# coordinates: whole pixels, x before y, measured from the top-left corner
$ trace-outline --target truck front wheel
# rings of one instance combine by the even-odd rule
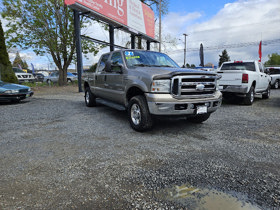
[[[255,91],[255,90],[254,86],[252,86],[249,91],[246,95],[244,99],[244,104],[247,105],[252,105],[254,101]]]
[[[85,91],[85,100],[86,106],[91,107],[97,106],[96,105],[96,98],[95,96],[91,91],[89,87],[87,87]]]
[[[137,131],[143,131],[151,129],[153,125],[153,122],[151,114],[150,115],[149,111],[145,97],[141,95],[137,95],[139,96],[135,96],[129,101],[128,108],[128,116],[130,124],[133,129]]]
[[[210,113],[206,113],[208,114],[203,114],[197,115],[190,117],[187,118],[187,120],[193,123],[201,123],[205,121],[210,117]]]
[[[274,83],[274,88],[277,89],[279,88],[279,80],[276,80],[275,85]]]

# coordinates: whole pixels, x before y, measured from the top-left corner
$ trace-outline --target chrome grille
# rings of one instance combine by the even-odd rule
[[[210,97],[214,95],[216,90],[216,76],[198,75],[196,76],[177,76],[172,78],[172,93],[175,98],[197,98]]]

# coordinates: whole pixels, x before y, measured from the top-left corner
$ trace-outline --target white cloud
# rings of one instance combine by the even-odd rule
[[[195,48],[199,49],[200,43],[203,43],[204,48],[208,47],[238,44],[243,43],[253,42],[257,43],[261,40],[270,40],[279,39],[280,29],[280,4],[279,0],[240,0],[233,3],[228,3],[214,16],[210,20],[200,23],[192,23],[193,19],[186,19],[186,15],[182,16],[177,16],[173,14],[169,16],[166,16],[163,22],[166,33],[174,34],[179,38],[183,39],[182,30],[189,35],[187,38],[187,49],[191,49]],[[258,59],[258,44],[255,46],[250,46],[235,48],[229,48],[227,50],[232,60]],[[205,51],[205,59],[204,63],[211,62],[217,65],[219,57],[223,49],[219,49],[217,50]],[[279,52],[280,43],[278,41],[276,44],[263,46],[263,59],[267,59],[267,55],[272,53]],[[192,63],[199,64],[199,56],[198,52],[187,52],[187,62]],[[178,51],[173,51],[173,53],[169,50],[170,55],[181,65],[183,62],[183,56],[178,57]],[[176,49],[184,49],[183,43],[179,44]],[[177,29],[173,26],[179,22],[181,29]],[[181,56],[183,52],[181,51]],[[199,18],[200,16],[195,17]]]

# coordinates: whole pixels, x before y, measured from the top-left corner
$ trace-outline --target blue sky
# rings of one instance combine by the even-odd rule
[[[237,1],[217,0],[208,1],[202,0],[191,1],[181,0],[169,0],[169,13],[162,18],[162,32],[163,42],[162,40],[163,51],[175,60],[181,66],[184,60],[183,53],[184,46],[183,39],[183,33],[187,33],[187,52],[186,59],[187,63],[198,66],[200,62],[199,57],[199,47],[201,43],[204,45],[204,52],[205,56],[204,63],[212,63],[217,65],[219,60],[219,56],[224,49],[227,50],[231,60],[258,60],[258,43],[263,39],[263,61],[268,60],[268,54],[276,53],[280,54],[280,0],[235,0]],[[20,51],[21,56],[26,60],[28,64],[33,63],[36,68],[54,68],[51,56],[38,57],[30,50],[26,51]],[[88,35],[94,38],[106,41],[109,40],[107,31],[103,31],[99,24],[96,24],[84,31]],[[96,62],[101,54],[108,51],[108,48],[104,48],[97,56],[88,55],[89,59],[83,59],[84,65],[90,65]],[[119,44],[123,45],[130,40],[129,36],[121,32],[117,32],[115,38]],[[10,60],[14,60],[14,51],[10,55]],[[154,45],[151,50],[157,50],[158,45]],[[156,34],[159,28],[156,27]],[[71,65],[72,69],[76,65]]]
[[[195,12],[199,12],[203,14],[204,16],[204,20],[211,17],[217,13],[217,12],[223,8],[226,3],[231,3],[235,1],[223,0],[216,0],[212,1],[198,0],[193,1],[179,0],[172,1],[170,1],[169,6],[169,10],[170,12],[174,12],[182,14],[185,14]]]

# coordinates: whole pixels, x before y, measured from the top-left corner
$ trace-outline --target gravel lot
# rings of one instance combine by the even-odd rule
[[[272,90],[270,100],[257,99],[251,107],[238,104],[225,104],[203,124],[192,124],[182,119],[159,118],[153,130],[145,133],[138,133],[131,129],[125,113],[101,105],[94,108],[87,108],[84,103],[83,93],[78,93],[78,87],[69,86],[62,88],[53,88],[47,87],[36,90],[33,97],[18,104],[0,103],[0,209],[194,209],[280,209],[280,123],[280,90]]]

